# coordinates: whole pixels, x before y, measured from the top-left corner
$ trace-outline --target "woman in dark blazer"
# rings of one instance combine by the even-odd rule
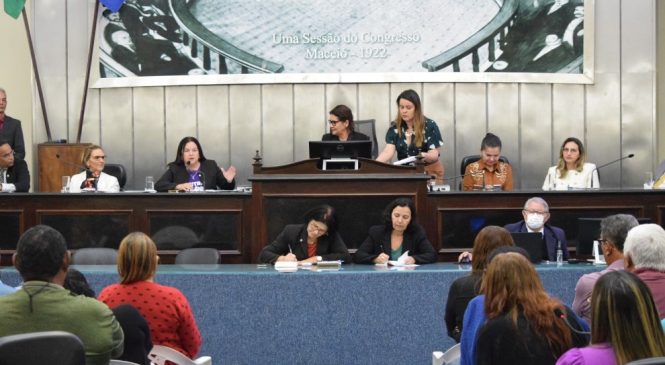
[[[265,263],[274,263],[278,261],[296,261],[300,263],[316,263],[321,261],[342,260],[349,263],[348,250],[341,237],[337,232],[337,221],[334,209],[328,205],[321,205],[307,212],[304,217],[304,223],[287,225],[272,243],[264,247],[259,256],[259,261]]]
[[[226,170],[217,166],[216,161],[206,159],[199,141],[194,137],[185,137],[180,141],[177,152],[176,159],[172,162],[168,164],[168,169],[155,184],[155,189],[160,192],[165,192],[170,190],[187,191],[201,191],[207,189],[216,189],[231,190],[235,188],[235,180],[236,170],[234,166],[231,166]]]
[[[389,204],[384,211],[384,224],[371,227],[368,236],[355,253],[355,262],[361,264],[384,264],[391,260],[397,260],[404,252],[409,252],[404,264],[424,264],[437,262],[437,253],[427,238],[424,229],[416,221],[416,215],[415,206],[412,200],[407,198],[398,198]]]

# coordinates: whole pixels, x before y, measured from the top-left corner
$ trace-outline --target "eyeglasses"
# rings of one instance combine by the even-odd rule
[[[607,243],[605,242],[610,242],[606,239],[598,238],[597,240],[601,245]]]
[[[106,156],[91,156],[91,159],[98,160],[105,160]]]
[[[524,209],[524,213],[525,212],[528,214],[534,214],[545,215],[550,213],[546,211],[545,212],[532,210]]]
[[[328,120],[328,123],[332,126],[336,126],[337,123],[341,123],[344,122],[340,120],[336,121],[332,120]]]

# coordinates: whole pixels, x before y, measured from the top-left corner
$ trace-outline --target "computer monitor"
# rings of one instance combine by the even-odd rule
[[[537,232],[512,232],[511,235],[516,246],[522,248],[527,251],[530,257],[532,263],[540,263],[543,259],[544,255],[543,248],[543,238],[541,233]]]
[[[365,158],[371,158],[372,144],[371,140],[363,140],[359,141],[309,141],[309,154],[310,158],[330,159],[337,159],[341,158],[356,159],[360,157]]]

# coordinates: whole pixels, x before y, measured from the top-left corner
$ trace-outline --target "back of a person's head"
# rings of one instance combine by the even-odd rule
[[[61,233],[51,227],[44,225],[37,225],[25,231],[18,241],[15,259],[15,265],[22,277],[24,281],[36,280],[49,281],[56,275],[63,265],[63,260],[67,254],[67,249],[65,240]]]
[[[627,235],[624,247],[624,255],[628,257],[636,269],[650,269],[660,271],[665,271],[665,231],[660,225],[654,224],[645,224],[636,226],[629,231]]]
[[[156,245],[150,237],[141,232],[132,232],[125,237],[121,242],[118,251],[118,256],[117,265],[122,284],[129,284],[134,282],[147,280],[154,276],[157,266],[158,259]]]
[[[69,268],[66,276],[64,284],[64,288],[69,290],[72,293],[78,295],[83,295],[87,297],[95,298],[95,292],[90,286],[85,276],[79,271],[75,269]]]
[[[489,254],[498,247],[507,246],[514,246],[514,242],[509,232],[502,227],[496,226],[487,226],[479,231],[474,241],[472,255],[473,255],[472,270],[475,273],[481,273],[485,268]]]
[[[595,284],[591,298],[592,309],[591,314],[592,318],[591,329],[592,335],[591,344],[612,343],[617,365],[640,359],[665,355],[665,337],[659,318],[659,314],[649,289],[639,278],[630,272],[620,270],[610,272],[602,276]]]
[[[634,216],[627,214],[615,214],[617,215],[612,215],[605,218],[601,221],[600,233],[603,239],[609,240],[614,243],[615,247],[620,251],[624,252],[624,243],[629,230],[640,224]]]
[[[563,305],[557,301],[550,298],[545,291],[534,266],[524,254],[516,252],[509,252],[495,255],[488,264],[487,271],[483,277],[480,292],[485,295],[485,312],[489,320],[506,314],[517,326],[517,319],[520,314],[525,317],[534,333],[538,333],[545,338],[553,354],[559,356],[572,345],[572,335],[566,324],[554,315],[556,309],[563,310]],[[512,247],[499,247],[498,249],[512,249]]]

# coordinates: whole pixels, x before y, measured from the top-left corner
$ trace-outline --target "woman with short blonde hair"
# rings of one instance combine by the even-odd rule
[[[188,300],[178,289],[158,284],[154,282],[158,259],[156,245],[150,237],[141,232],[132,232],[121,241],[118,253],[117,268],[121,279],[120,283],[111,285],[103,289],[98,298],[112,309],[122,304],[129,304],[135,307],[148,322],[153,343],[169,347],[179,351],[191,358],[196,358],[201,345],[201,336]]]

